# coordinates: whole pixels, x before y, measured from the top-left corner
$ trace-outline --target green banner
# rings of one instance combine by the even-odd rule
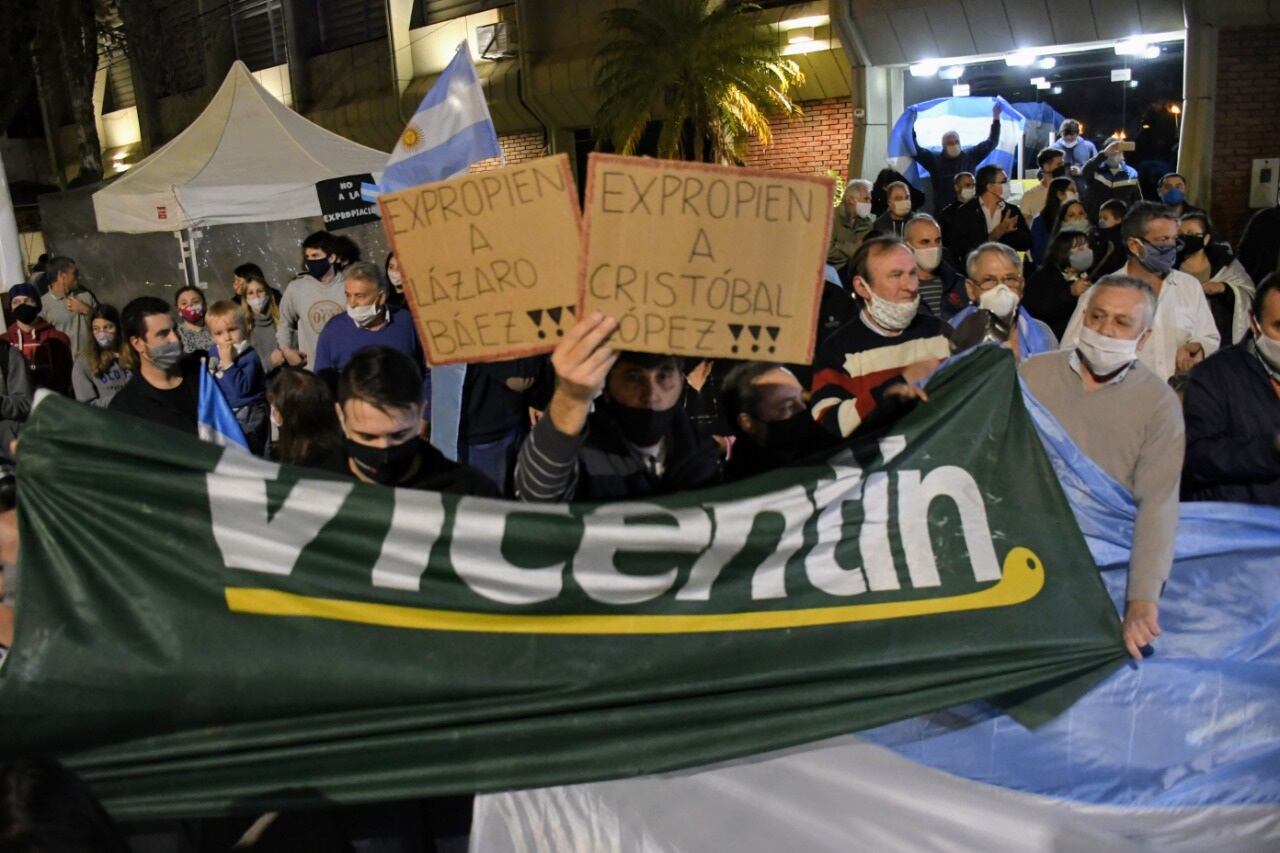
[[[541,506],[375,487],[273,465],[53,396],[39,402],[21,442],[19,491],[21,552],[15,644],[0,673],[0,753],[54,752],[83,773],[118,817],[159,817],[540,786],[671,770],[798,744],[982,698],[996,699],[1032,725],[1055,714],[1124,659],[1119,621],[1025,410],[1009,353],[992,348],[950,365],[929,383],[929,399],[885,434],[856,440],[825,461],[710,490],[635,504]]]

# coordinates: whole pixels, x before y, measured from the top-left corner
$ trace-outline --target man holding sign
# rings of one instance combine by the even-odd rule
[[[685,381],[678,357],[617,351],[610,343],[620,323],[596,311],[569,329],[551,357],[558,383],[545,415],[524,442],[517,461],[514,480],[516,497],[527,502],[614,501],[648,497],[711,486],[719,477],[719,453],[714,441],[698,434],[680,402]]]

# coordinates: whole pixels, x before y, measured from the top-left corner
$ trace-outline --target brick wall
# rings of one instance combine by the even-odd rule
[[[802,103],[803,117],[793,122],[781,117],[771,120],[772,142],[767,146],[751,142],[744,163],[749,167],[806,174],[824,174],[829,170],[835,170],[843,179],[847,178],[848,164],[853,135],[852,102],[846,98],[836,98]]]
[[[541,157],[545,152],[546,144],[542,130],[499,135],[499,142],[508,166]],[[498,168],[501,162],[495,157],[472,165],[470,172],[485,171]]]
[[[1252,159],[1278,155],[1277,141],[1280,137],[1280,39],[1280,25],[1222,29],[1219,35],[1217,81],[1214,124],[1214,157],[1211,214],[1220,237],[1236,243],[1251,213],[1248,207]]]

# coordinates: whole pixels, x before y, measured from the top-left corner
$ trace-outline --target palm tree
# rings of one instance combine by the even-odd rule
[[[776,42],[763,38],[757,23],[759,8],[748,4],[717,4],[712,0],[644,0],[634,8],[614,8],[603,13],[603,23],[613,38],[598,51],[596,84],[602,98],[596,117],[598,144],[610,144],[618,153],[633,154],[660,101],[666,107],[657,144],[659,158],[704,160],[708,152],[715,163],[741,160],[751,136],[766,144],[772,139],[767,117],[772,111],[792,118],[801,112],[789,96],[790,90],[804,82],[797,64],[780,56]]]

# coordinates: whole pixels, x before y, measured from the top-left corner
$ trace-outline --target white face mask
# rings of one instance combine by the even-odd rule
[[[1068,149],[1073,148],[1078,144],[1079,138],[1077,137],[1062,137],[1060,141],[1063,146]]]
[[[927,272],[931,272],[939,266],[941,259],[941,247],[936,246],[932,247],[920,249],[912,247],[912,250],[915,257],[917,266],[922,270]]]
[[[1019,296],[1006,285],[1000,284],[995,287],[981,293],[978,304],[981,309],[986,310],[998,317],[1004,319],[1011,317],[1016,310],[1020,300]]]
[[[965,187],[959,190],[958,197],[961,202],[967,202],[973,199],[975,196],[976,191],[974,187],[970,186],[971,187]]]
[[[911,212],[911,202],[909,198],[904,200],[896,200],[890,203],[890,207],[893,215],[902,218]]]
[[[116,346],[117,337],[115,333],[107,332],[94,332],[93,336],[95,340],[102,349],[112,349]]]
[[[989,189],[994,191],[996,195],[1003,199],[1008,197],[1009,188],[1007,183],[1002,183],[1000,184],[991,184]]]
[[[1072,268],[1079,272],[1084,272],[1092,267],[1094,259],[1094,255],[1092,249],[1073,250],[1069,254],[1069,263]]]
[[[248,299],[248,304],[254,312],[262,313],[267,304],[267,298],[264,294],[263,296],[253,297]]]
[[[1122,340],[1103,335],[1087,327],[1081,327],[1076,349],[1079,356],[1096,376],[1103,377],[1112,375],[1133,362],[1137,358],[1138,340]]]
[[[1123,155],[1108,156],[1106,159],[1109,165],[1113,171],[1119,170],[1125,161]]]
[[[911,302],[903,303],[894,302],[878,297],[871,291],[867,308],[869,316],[882,328],[893,331],[901,331],[907,328],[917,315],[919,308],[919,298],[918,294]]]
[[[944,146],[945,148],[946,156],[953,158],[959,157],[963,148],[958,144],[952,143]]]
[[[375,322],[381,313],[381,305],[374,304],[356,307],[348,307],[345,312],[359,328],[367,328]]]
[[[1260,332],[1256,332],[1253,336],[1255,348],[1264,363],[1273,375],[1280,374],[1280,341],[1271,338]]]
[[[858,217],[865,218],[871,216],[872,207],[871,202],[855,202],[855,212]]]

